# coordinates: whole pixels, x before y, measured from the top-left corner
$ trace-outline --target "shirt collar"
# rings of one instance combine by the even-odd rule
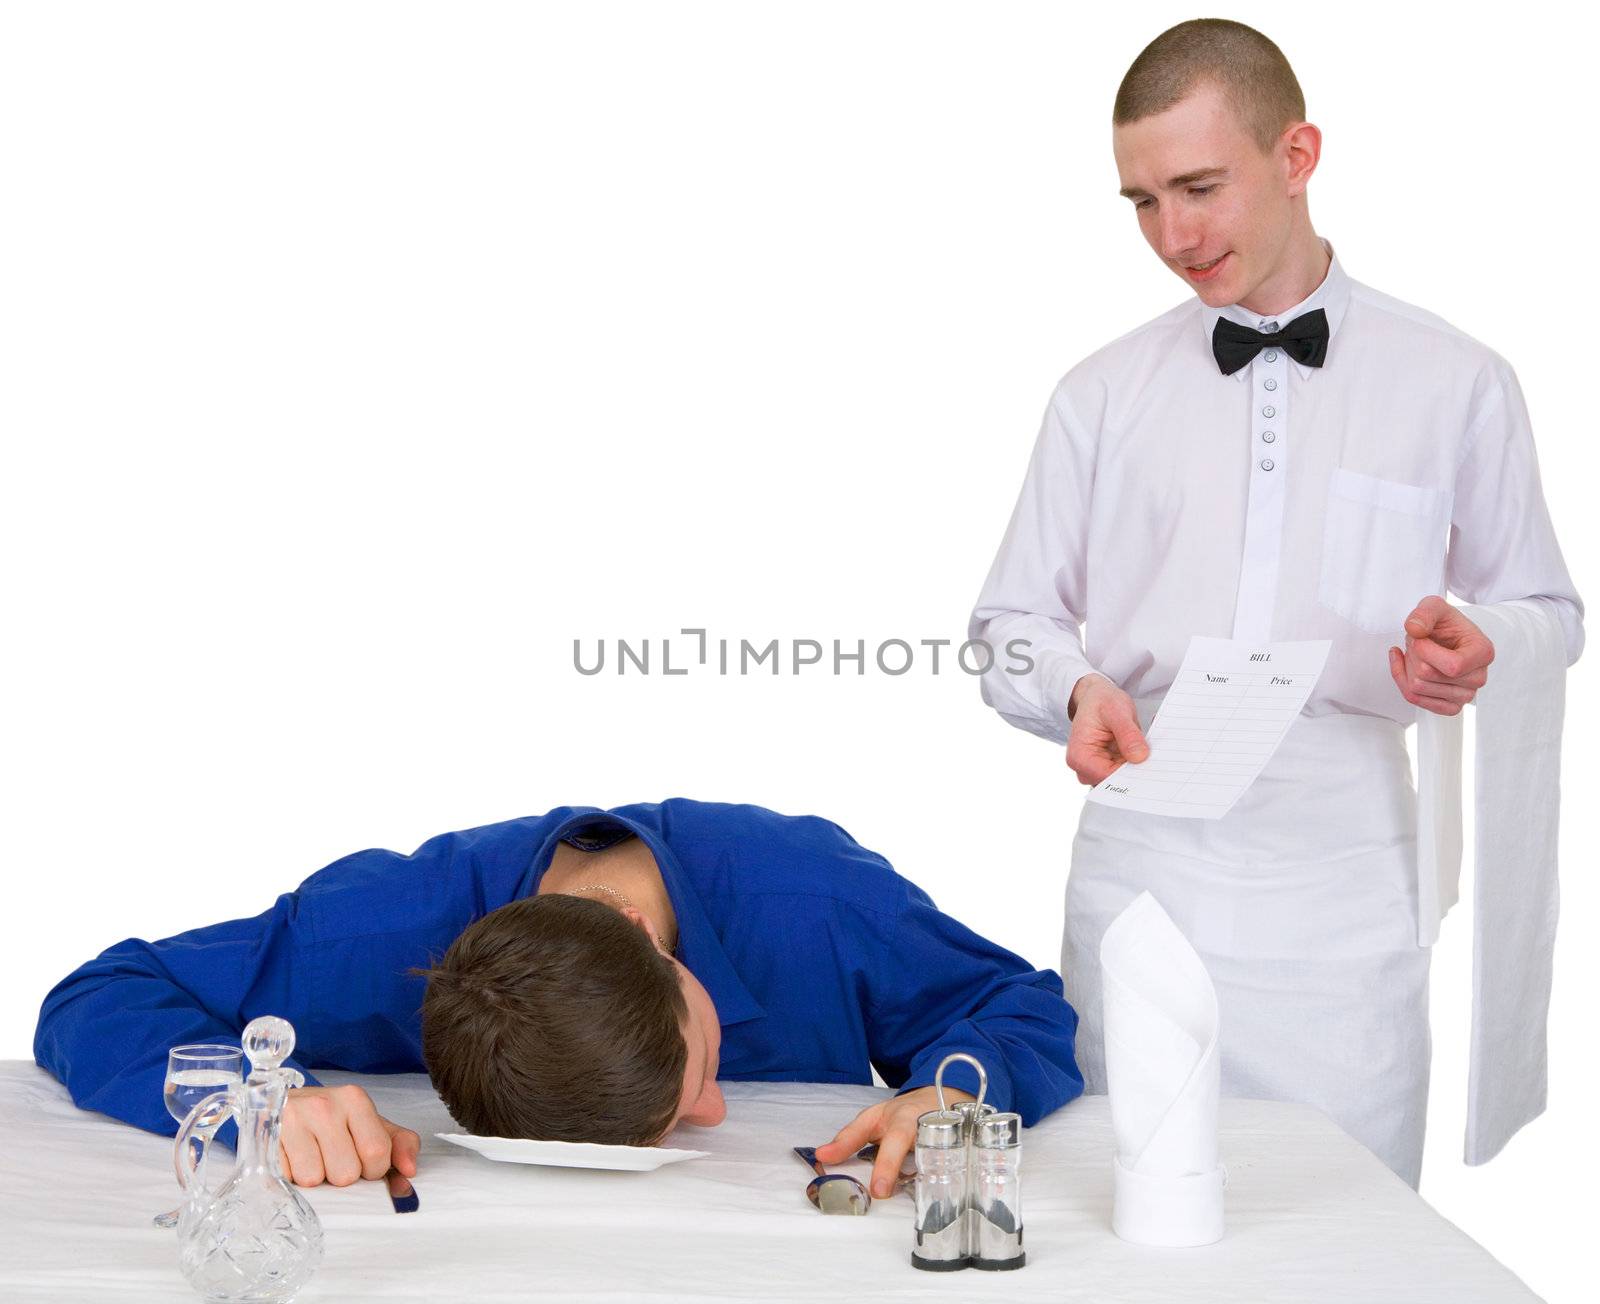
[[[527,896],[537,892],[538,884],[548,868],[558,842],[566,841],[587,849],[598,849],[632,834],[644,841],[651,851],[660,872],[676,918],[678,933],[677,958],[706,987],[723,1028],[765,1015],[765,1011],[748,990],[731,963],[695,889],[671,849],[654,828],[626,816],[596,808],[576,807],[546,838],[533,858]]]
[[[1254,330],[1261,330],[1265,323],[1276,322],[1280,328],[1296,318],[1319,307],[1323,309],[1329,325],[1330,351],[1350,301],[1350,282],[1329,240],[1318,237],[1330,257],[1330,264],[1323,280],[1315,290],[1302,301],[1280,313],[1265,317],[1236,304],[1214,307],[1201,303],[1200,319],[1207,358],[1212,359],[1212,336],[1217,318],[1224,317]],[[1309,378],[1317,368],[1289,359],[1304,378]],[[1244,380],[1250,369],[1243,366],[1228,377],[1236,382]]]

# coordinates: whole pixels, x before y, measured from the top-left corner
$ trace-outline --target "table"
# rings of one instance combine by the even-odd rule
[[[651,1173],[579,1171],[493,1163],[432,1135],[457,1130],[424,1075],[367,1076],[320,1072],[328,1084],[355,1080],[371,1092],[381,1112],[423,1134],[417,1214],[395,1215],[379,1182],[307,1191],[325,1227],[325,1259],[300,1301],[503,1301],[771,1300],[1244,1301],[1528,1301],[1537,1297],[1318,1110],[1288,1103],[1224,1100],[1219,1141],[1229,1174],[1226,1237],[1211,1247],[1164,1251],[1125,1244],[1109,1230],[1112,1140],[1106,1097],[1082,1097],[1024,1135],[1024,1213],[1029,1263],[1017,1272],[929,1274],[910,1267],[910,1202],[904,1195],[878,1202],[865,1218],[824,1218],[803,1197],[808,1173],[789,1147],[828,1139],[856,1110],[886,1093],[870,1086],[727,1083],[728,1121],[714,1130],[685,1128],[672,1142],[713,1153]],[[174,1234],[152,1228],[150,1215],[177,1202],[170,1141],[74,1108],[60,1085],[30,1062],[0,1060],[0,1298],[9,1301],[198,1301],[178,1272]]]

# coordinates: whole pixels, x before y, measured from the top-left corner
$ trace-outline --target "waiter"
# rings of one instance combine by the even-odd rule
[[[1486,682],[1495,650],[1481,630],[1440,595],[1480,604],[1532,598],[1559,617],[1569,665],[1583,648],[1582,605],[1562,558],[1541,492],[1526,406],[1510,364],[1442,319],[1352,280],[1310,222],[1306,192],[1322,143],[1291,67],[1272,41],[1239,22],[1202,18],[1165,31],[1134,60],[1115,97],[1113,145],[1120,181],[1146,242],[1194,296],[1082,360],[1054,389],[1009,526],[972,615],[970,635],[998,647],[1028,639],[1035,668],[1021,676],[997,664],[983,680],[983,698],[1011,723],[1067,746],[1067,764],[1085,785],[1150,754],[1144,733],[1195,634],[1249,640],[1330,640],[1327,667],[1277,753],[1228,815],[1214,821],[1153,815],[1084,803],[1067,888],[1062,974],[1081,1021],[1077,1052],[1088,1091],[1105,1091],[1098,948],[1105,926],[1144,888],[1155,895],[1202,954],[1220,998],[1224,1094],[1305,1101],[1321,1107],[1415,1187],[1420,1173],[1430,1051],[1427,1005],[1429,950],[1418,945],[1415,796],[1403,732],[1420,710],[1456,715]]]

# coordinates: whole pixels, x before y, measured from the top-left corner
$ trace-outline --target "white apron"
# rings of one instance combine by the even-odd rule
[[[1088,1092],[1105,1092],[1099,950],[1105,928],[1141,891],[1149,889],[1198,951],[1215,984],[1219,1004],[1222,1093],[1231,1096],[1299,1101],[1321,1108],[1415,1188],[1420,1176],[1431,1045],[1427,1014],[1429,950],[1418,945],[1415,793],[1402,725],[1386,718],[1335,714],[1298,718],[1258,779],[1225,817],[1214,821],[1150,815],[1085,802],[1074,844],[1067,892],[1062,967],[1067,996],[1079,1015],[1078,1057]],[[1148,728],[1160,698],[1138,700],[1140,724]]]

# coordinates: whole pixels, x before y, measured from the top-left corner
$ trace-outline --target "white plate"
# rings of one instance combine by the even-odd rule
[[[582,1168],[636,1171],[651,1171],[668,1164],[704,1157],[710,1152],[657,1147],[645,1147],[476,1136],[467,1134],[436,1133],[440,1139],[473,1150],[489,1159],[502,1162]]]

